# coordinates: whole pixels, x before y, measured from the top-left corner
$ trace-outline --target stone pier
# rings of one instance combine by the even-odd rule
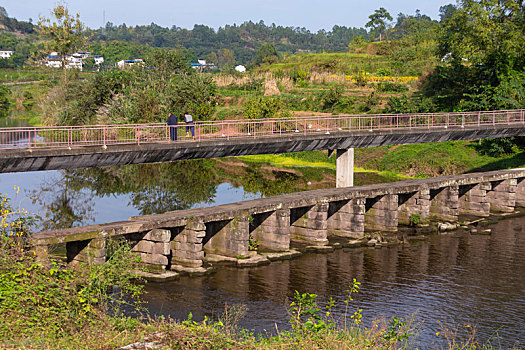
[[[235,217],[231,220],[227,220],[211,222],[206,223],[206,235],[203,242],[204,244],[204,251],[210,253],[232,257],[236,257],[241,256],[245,257],[249,255],[249,214],[244,214]]]
[[[365,229],[372,231],[390,231],[392,232],[397,231],[398,221],[398,195],[390,194],[384,195],[366,199],[365,210],[366,210],[365,217]]]
[[[281,209],[276,211],[259,214],[254,214],[250,223],[250,233],[257,241],[259,245],[259,249],[265,251],[288,251],[290,248],[290,209]]]
[[[296,208],[291,209],[290,220],[291,225],[290,230],[291,240],[306,243],[318,245],[328,245],[327,232],[327,223],[329,203],[327,202],[323,202],[312,206]]]
[[[521,207],[525,207],[525,178],[518,178],[517,181],[516,192],[515,205]]]
[[[420,219],[425,219],[429,218],[430,212],[430,189],[422,189],[415,192],[406,193],[402,193],[398,195],[398,223],[408,225],[412,223],[416,216]]]
[[[466,185],[459,186],[458,192],[459,202],[459,212],[462,214],[474,215],[477,216],[486,217],[490,215],[490,209],[491,205],[487,200],[487,190],[490,190],[492,187],[490,183],[484,182],[483,183]]]
[[[516,198],[517,183],[517,179],[505,179],[507,180],[491,181],[492,188],[487,194],[487,199],[491,207],[491,211],[498,212],[513,212],[515,208]]]
[[[439,220],[453,221],[457,221],[459,213],[459,192],[458,185],[453,185],[435,189],[430,189],[430,216]]]
[[[170,230],[160,229],[155,229],[144,234],[138,233],[125,236],[131,246],[131,250],[139,255],[146,269],[155,272],[161,272],[167,269],[169,265],[171,256],[170,242],[171,238],[171,234]]]
[[[171,242],[171,251],[172,255],[171,266],[171,270],[183,270],[187,268],[202,268],[204,255],[203,246],[203,240],[206,235],[206,226],[203,221],[199,221],[189,220],[184,228],[180,228],[175,232],[175,236]]]
[[[106,238],[95,238],[95,239],[70,242],[66,242],[66,251],[67,263],[73,266],[79,263],[96,264],[103,264],[106,260]]]
[[[342,201],[332,202],[329,203],[327,226],[328,234],[333,236],[355,238],[360,238],[364,236],[365,222],[365,204],[366,200],[363,198],[357,198],[355,199]]]

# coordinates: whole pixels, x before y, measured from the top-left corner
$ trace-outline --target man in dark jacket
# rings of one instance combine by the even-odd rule
[[[178,121],[176,116],[170,113],[168,113],[167,123],[169,128],[170,136],[171,141],[176,141],[177,139],[177,127]]]

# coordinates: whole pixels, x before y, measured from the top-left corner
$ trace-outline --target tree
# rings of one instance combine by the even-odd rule
[[[46,50],[57,52],[61,58],[64,71],[64,81],[67,81],[66,68],[66,63],[67,55],[73,53],[87,41],[87,37],[84,36],[85,26],[81,21],[78,13],[74,16],[70,15],[68,7],[65,3],[60,3],[51,11],[52,19],[40,17],[38,24],[38,32],[41,37],[49,39],[45,44]]]
[[[7,115],[10,106],[9,99],[10,90],[6,87],[2,85],[0,85],[0,117],[3,117]]]
[[[276,50],[273,44],[263,44],[257,51],[256,55],[253,62],[256,66],[260,65],[264,63],[274,63],[278,61],[279,57],[279,55]]]
[[[388,24],[387,20],[392,22],[393,18],[385,8],[381,7],[369,16],[370,21],[364,27],[371,28],[375,32],[379,32],[379,36],[380,42],[382,39],[382,34],[386,32]]]
[[[225,48],[223,49],[218,50],[217,55],[217,64],[221,70],[225,70],[232,69],[235,65],[235,55],[233,51]]]

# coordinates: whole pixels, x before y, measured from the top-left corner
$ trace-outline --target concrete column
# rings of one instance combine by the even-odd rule
[[[71,242],[66,243],[66,249],[67,263],[73,266],[81,262],[84,263],[97,265],[105,263],[106,251],[106,238],[97,238],[95,239]]]
[[[328,202],[323,202],[310,207],[295,208],[291,209],[290,218],[291,227],[290,228],[291,240],[306,243],[318,245],[328,245],[327,232],[327,226],[328,210],[329,206]]]
[[[457,185],[454,185],[446,187],[437,189],[430,189],[430,215],[437,219],[451,221],[457,221],[459,213],[459,191]]]
[[[420,219],[426,219],[429,217],[430,203],[430,189],[422,189],[418,192],[398,194],[398,221],[400,224],[409,225],[411,221],[413,215],[418,215]]]
[[[247,214],[230,220],[206,223],[206,234],[204,247],[204,251],[220,255],[228,256],[232,257],[243,256],[245,257],[249,255],[249,215]]]
[[[485,217],[490,215],[490,203],[487,202],[487,190],[490,190],[492,186],[488,183],[480,183],[476,184],[459,186],[459,190],[458,194],[459,198],[459,213],[465,214]]]
[[[393,232],[397,231],[398,223],[398,195],[389,194],[372,198],[367,198],[365,205],[365,229],[373,231],[375,230],[384,231],[389,231]]]
[[[336,188],[346,187],[350,187],[354,185],[354,147],[349,149],[337,149],[336,154]]]
[[[364,236],[365,218],[365,203],[366,201],[363,197],[350,200],[337,202],[330,202],[329,205],[327,225],[328,234],[341,237],[360,238]]]
[[[519,178],[520,179],[517,179],[516,195],[515,204],[516,206],[525,207],[525,178]]]
[[[491,207],[491,211],[498,212],[513,212],[515,207],[516,199],[517,179],[509,179],[505,180],[491,182],[492,188],[491,190],[487,192],[487,201],[489,202]]]
[[[290,209],[282,209],[271,212],[253,215],[250,224],[250,232],[259,244],[259,249],[267,251],[288,251],[290,248]]]
[[[206,225],[201,221],[197,221],[189,220],[185,227],[177,234],[171,243],[172,262],[171,267],[172,270],[177,270],[178,266],[194,268],[202,267],[204,255],[203,246],[203,240],[206,235]]]

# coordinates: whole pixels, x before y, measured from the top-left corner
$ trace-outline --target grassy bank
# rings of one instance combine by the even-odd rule
[[[525,153],[518,152],[498,157],[494,157],[482,154],[478,151],[479,143],[475,141],[457,141],[450,142],[388,146],[365,148],[359,148],[355,150],[356,172],[373,172],[396,179],[419,178],[452,175],[470,172],[517,168],[525,166]],[[328,151],[311,151],[277,155],[262,155],[241,157],[248,162],[264,162],[283,167],[311,167],[335,170],[336,164],[335,154],[328,157]]]

